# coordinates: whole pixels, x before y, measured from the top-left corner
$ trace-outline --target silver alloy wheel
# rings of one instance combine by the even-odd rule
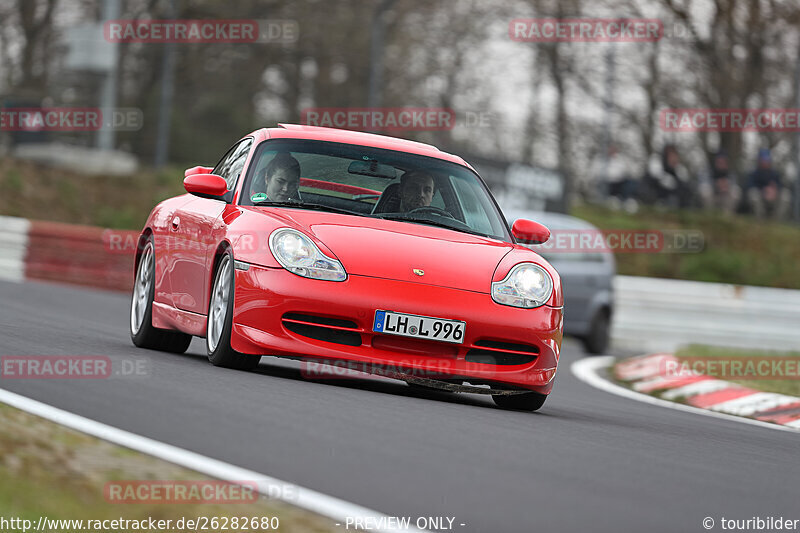
[[[231,285],[231,263],[230,256],[226,254],[221,260],[213,288],[207,323],[207,336],[206,334],[208,352],[212,353],[217,349],[226,321]]]
[[[138,334],[142,326],[149,302],[149,297],[153,280],[153,247],[152,243],[148,243],[145,248],[139,263],[133,291],[130,316],[130,327],[133,335]]]

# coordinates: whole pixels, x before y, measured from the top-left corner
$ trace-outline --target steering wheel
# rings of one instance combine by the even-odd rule
[[[423,206],[411,210],[406,213],[409,214],[420,214],[429,213],[438,215],[442,216],[456,220],[454,216],[449,212],[443,209],[437,207],[431,206]]]

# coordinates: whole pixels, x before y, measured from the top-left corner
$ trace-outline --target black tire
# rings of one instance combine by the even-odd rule
[[[601,354],[605,353],[608,347],[610,338],[610,325],[609,312],[605,309],[601,309],[594,316],[591,323],[589,333],[582,339],[586,351],[592,354]]]
[[[209,310],[207,320],[206,347],[208,359],[214,366],[242,370],[250,370],[257,367],[261,357],[257,355],[243,354],[231,349],[231,339],[234,298],[234,265],[233,256],[230,250],[226,250],[217,263],[214,273],[214,281],[209,299]],[[212,329],[212,314],[218,289],[224,290],[223,283],[227,285],[228,295],[225,305],[218,307],[218,311],[225,309],[221,334],[217,335]],[[228,280],[221,280],[221,276],[227,276]]]
[[[181,332],[156,328],[152,324],[152,309],[154,298],[155,272],[155,252],[152,235],[145,242],[144,248],[138,262],[135,266],[135,280],[132,292],[129,321],[129,328],[133,344],[137,347],[182,354],[187,350],[192,340],[192,336]]]
[[[541,408],[547,399],[547,395],[532,392],[519,394],[509,395],[493,395],[492,397],[496,405],[501,408],[511,410],[526,411],[530,412],[535,411]]]

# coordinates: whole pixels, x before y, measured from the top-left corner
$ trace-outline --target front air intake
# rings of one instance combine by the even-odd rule
[[[465,361],[475,363],[505,366],[528,364],[536,360],[540,350],[536,346],[503,341],[485,340],[480,340],[475,343],[476,348],[471,348],[467,353],[465,357]]]
[[[317,340],[350,346],[361,346],[362,338],[356,323],[349,320],[327,317],[297,313],[286,313],[282,319],[282,324],[288,330],[298,335]]]

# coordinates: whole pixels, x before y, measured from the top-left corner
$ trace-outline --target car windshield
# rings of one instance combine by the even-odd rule
[[[319,141],[275,139],[262,142],[256,150],[242,189],[240,205],[268,205],[322,210],[429,225],[510,241],[508,229],[487,188],[474,172],[463,166],[443,160],[396,151],[347,144]]]

